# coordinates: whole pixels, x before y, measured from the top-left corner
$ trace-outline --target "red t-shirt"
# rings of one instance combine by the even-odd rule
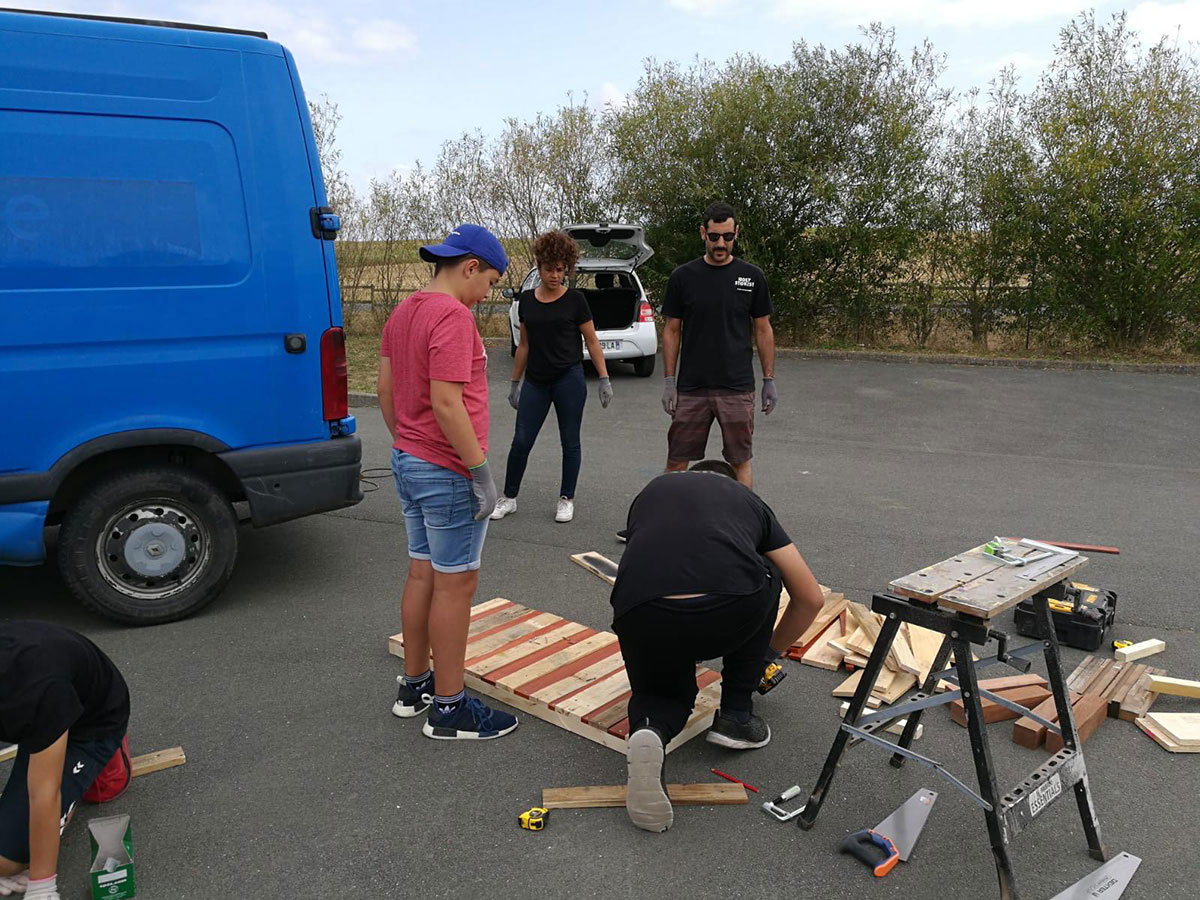
[[[434,380],[463,383],[463,402],[481,447],[486,455],[489,418],[485,351],[471,312],[462,302],[446,294],[418,291],[405,298],[391,313],[382,334],[380,355],[388,359],[391,367],[396,428],[394,447],[426,461],[469,477],[469,471],[440,428],[432,411],[430,381]]]

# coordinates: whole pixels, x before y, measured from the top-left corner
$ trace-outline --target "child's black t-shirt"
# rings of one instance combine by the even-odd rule
[[[707,472],[663,473],[649,482],[632,502],[627,518],[627,546],[621,560],[611,596],[615,619],[639,605],[670,595],[684,594],[751,595],[761,590],[770,576],[763,555],[792,543],[768,505],[751,490],[725,475]]]
[[[519,297],[518,318],[525,326],[529,351],[525,374],[529,380],[543,384],[554,381],[582,359],[580,325],[593,318],[585,296],[578,289],[568,289],[560,298],[548,303],[539,302],[532,291],[523,291]]]
[[[0,743],[17,743],[25,753],[36,753],[46,749],[66,731],[72,738],[91,740],[125,733],[130,709],[128,688],[118,669],[96,645],[78,633],[50,623],[31,621],[17,621],[0,624]]]

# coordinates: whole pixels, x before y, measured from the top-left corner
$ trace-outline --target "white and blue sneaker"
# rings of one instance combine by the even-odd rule
[[[517,727],[518,721],[514,715],[487,707],[482,701],[472,697],[467,697],[448,713],[439,712],[436,702],[429,709],[427,719],[422,729],[424,735],[437,740],[487,740],[507,735]]]
[[[414,717],[426,711],[432,702],[433,681],[431,677],[415,688],[408,685],[403,676],[397,676],[399,687],[397,698],[392,708],[392,714],[398,717],[407,718]]]

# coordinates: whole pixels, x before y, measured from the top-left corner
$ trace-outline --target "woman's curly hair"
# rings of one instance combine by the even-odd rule
[[[573,272],[579,255],[578,244],[568,235],[564,231],[555,230],[539,235],[533,243],[533,253],[537,266],[560,263],[565,266],[568,273]]]

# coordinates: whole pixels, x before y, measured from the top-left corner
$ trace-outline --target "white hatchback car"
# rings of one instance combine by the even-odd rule
[[[605,360],[632,363],[636,375],[647,377],[654,372],[657,349],[657,335],[653,310],[634,270],[653,255],[653,250],[645,243],[643,230],[640,226],[601,223],[568,226],[561,229],[578,242],[580,254],[572,284],[584,294],[592,313],[594,325]],[[514,355],[520,333],[517,293],[509,288],[502,295],[512,300],[510,308],[511,351]],[[541,282],[535,267],[529,272],[519,291],[532,290]],[[586,353],[581,337],[581,357]]]

